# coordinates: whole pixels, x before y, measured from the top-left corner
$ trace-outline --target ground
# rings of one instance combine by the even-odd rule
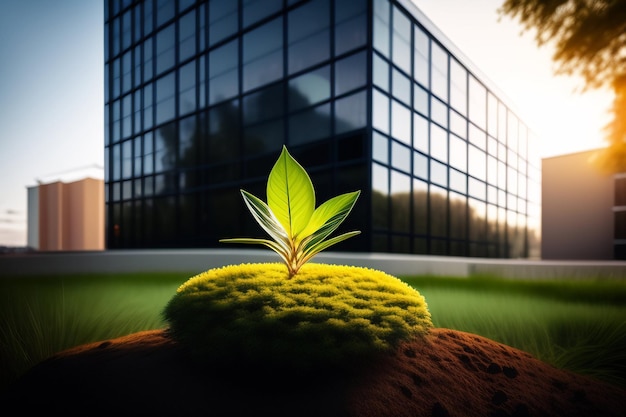
[[[79,346],[57,354],[34,367],[5,392],[0,394],[0,402],[15,415],[24,415],[45,410],[47,414],[103,416],[123,415],[176,416],[252,416],[345,417],[494,416],[625,417],[626,390],[589,377],[556,368],[534,358],[527,353],[474,334],[435,327],[427,336],[405,341],[389,354],[383,354],[353,370],[323,370],[311,375],[280,374],[248,368],[212,372],[197,366],[182,346],[169,337],[166,329],[140,332],[115,339]]]

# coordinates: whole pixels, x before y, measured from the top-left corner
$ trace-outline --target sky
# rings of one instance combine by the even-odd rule
[[[25,246],[27,241],[27,188],[41,182],[58,180],[71,181],[89,176],[101,178],[104,154],[104,116],[103,3],[99,0],[0,0],[0,144],[0,246]],[[522,34],[522,25],[508,17],[500,19],[497,10],[503,0],[413,0],[414,4],[503,92],[518,115],[539,138],[539,153],[543,158],[605,147],[602,128],[610,120],[608,111],[613,95],[608,91],[577,92],[584,85],[579,77],[555,76],[551,46],[538,48],[532,33]]]

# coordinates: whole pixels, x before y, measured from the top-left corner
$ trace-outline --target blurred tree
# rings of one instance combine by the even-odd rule
[[[580,92],[598,88],[611,88],[616,95],[611,107],[612,119],[605,127],[607,147],[597,160],[598,164],[604,169],[610,172],[626,172],[626,0],[505,0],[497,12],[502,16],[507,16],[519,20],[525,30],[536,29],[535,40],[539,46],[554,41],[555,51],[552,59],[557,65],[556,74],[579,75],[585,80]]]

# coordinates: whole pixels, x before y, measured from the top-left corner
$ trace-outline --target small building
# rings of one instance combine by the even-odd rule
[[[542,159],[542,218],[541,253],[543,259],[609,260],[614,259],[626,259],[626,173],[604,173],[593,162],[594,155],[601,150],[597,149]]]
[[[38,251],[61,251],[104,250],[104,183],[103,179],[86,178],[71,182],[59,181],[28,187],[28,246]]]

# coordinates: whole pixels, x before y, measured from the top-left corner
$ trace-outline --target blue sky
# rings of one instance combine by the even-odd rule
[[[85,176],[102,176],[101,170],[93,167],[103,165],[104,146],[103,141],[103,2],[98,0],[0,0],[0,170],[0,245],[21,246],[26,244],[27,187],[43,181],[80,179]],[[540,153],[544,157],[603,147],[601,128],[608,120],[606,111],[613,97],[606,91],[592,92],[582,95],[572,91],[582,83],[574,77],[557,77],[553,76],[550,47],[538,49],[530,33],[520,37],[521,26],[509,19],[498,20],[496,11],[502,0],[412,0],[512,101],[520,115],[541,138]]]

